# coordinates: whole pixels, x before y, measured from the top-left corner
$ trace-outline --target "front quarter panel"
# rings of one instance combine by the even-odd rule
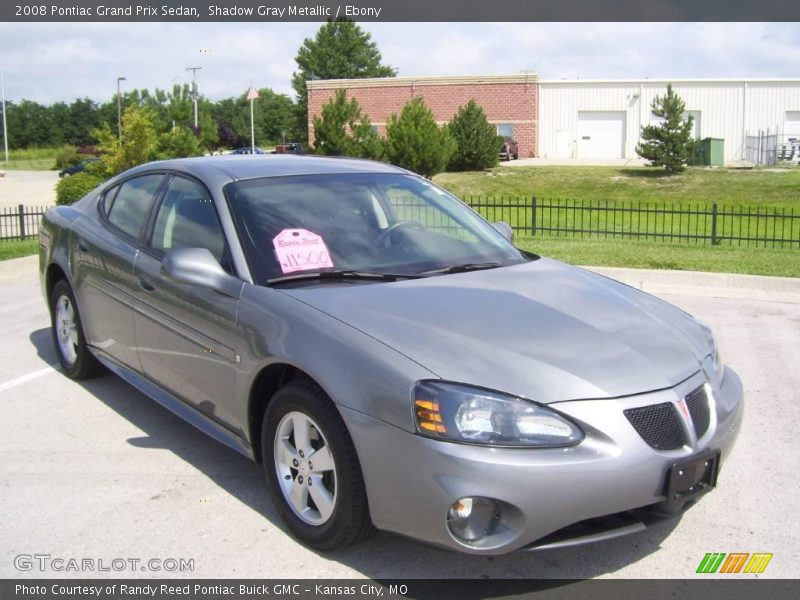
[[[241,389],[248,390],[263,368],[276,363],[289,364],[305,372],[321,386],[336,404],[366,414],[407,431],[414,431],[410,403],[411,385],[418,380],[437,376],[379,341],[274,288],[245,285],[240,304],[239,321],[246,338],[239,369],[246,383]],[[241,414],[242,422],[247,422],[247,413]],[[242,408],[247,411],[247,401]]]

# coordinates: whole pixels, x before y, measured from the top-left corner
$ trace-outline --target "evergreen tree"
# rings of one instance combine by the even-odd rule
[[[648,160],[655,166],[663,166],[668,174],[672,175],[683,170],[696,151],[696,142],[692,139],[693,121],[693,116],[684,117],[685,111],[685,102],[672,90],[672,85],[668,83],[666,96],[656,96],[651,105],[652,113],[663,120],[660,124],[644,126],[641,130],[641,141],[635,149],[638,155]]]
[[[292,85],[296,93],[296,127],[304,140],[307,133],[308,114],[307,105],[307,81],[311,79],[326,79],[392,77],[396,75],[396,69],[381,63],[381,54],[369,33],[363,31],[358,24],[345,18],[341,18],[334,20],[329,20],[318,31],[314,39],[306,38],[299,49],[295,59],[299,68],[292,76]]]
[[[390,162],[429,178],[444,170],[456,148],[456,143],[446,127],[441,128],[437,126],[432,113],[421,98],[417,97],[406,103],[399,116],[393,114],[387,127],[387,137],[384,145],[386,158]]]
[[[461,106],[449,125],[449,130],[456,143],[456,149],[450,161],[449,168],[456,171],[475,170],[482,170],[498,165],[500,147],[495,126],[489,123],[482,108],[474,100],[470,100],[465,106]]]
[[[360,106],[355,98],[347,99],[345,90],[339,89],[331,100],[322,107],[320,115],[314,117],[313,123],[315,136],[314,151],[318,154],[337,156],[350,156],[363,158],[380,159],[382,152],[382,145],[377,133],[373,130],[369,121],[361,112]]]

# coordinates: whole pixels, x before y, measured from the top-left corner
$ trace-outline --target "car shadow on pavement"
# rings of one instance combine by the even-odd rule
[[[476,579],[584,579],[612,573],[657,551],[662,542],[677,525],[677,519],[637,534],[578,547],[534,552],[521,552],[495,557],[465,555],[424,545],[394,534],[380,532],[370,539],[352,547],[334,552],[318,553],[324,559],[338,562],[370,578],[378,580],[427,578]],[[214,481],[217,485],[260,514],[276,527],[288,535],[268,495],[261,467],[224,445],[211,441],[206,435],[142,394],[118,377],[110,373],[78,383],[88,392],[147,435],[126,440],[132,447],[169,450]],[[39,356],[49,364],[58,362],[48,328],[33,331],[29,337]],[[513,590],[504,585],[498,585],[496,595],[539,590],[545,584],[529,580],[530,589],[523,588],[527,583],[514,584]],[[462,595],[466,600],[475,596],[466,588]],[[481,587],[481,597],[486,597],[487,591]]]

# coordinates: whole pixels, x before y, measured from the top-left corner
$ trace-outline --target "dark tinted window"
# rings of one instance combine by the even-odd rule
[[[227,268],[225,256],[225,241],[213,202],[206,189],[198,183],[176,176],[169,184],[156,218],[151,244],[153,248],[164,252],[177,248],[207,248],[223,266]]]
[[[142,176],[127,181],[122,184],[110,207],[108,215],[109,221],[124,232],[134,237],[138,238],[146,219],[155,194],[163,178],[163,174]]]
[[[113,202],[116,195],[119,190],[119,186],[115,186],[106,192],[104,196],[103,207],[103,212],[107,217]]]
[[[399,174],[354,173],[350,174],[304,175],[241,180],[229,183],[224,188],[231,214],[256,282],[263,285],[271,278],[299,270],[320,270],[331,266],[313,267],[317,263],[305,256],[294,259],[307,266],[296,270],[289,258],[281,257],[278,236],[299,235],[291,230],[303,230],[319,238],[334,268],[400,274],[412,274],[469,263],[517,264],[528,260],[491,225],[452,196],[421,178]]]

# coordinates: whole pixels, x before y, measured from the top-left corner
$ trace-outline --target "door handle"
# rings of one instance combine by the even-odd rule
[[[77,242],[77,246],[79,251],[84,253],[89,251],[89,247],[87,242],[84,240],[79,238]]]
[[[142,276],[139,280],[139,284],[142,289],[146,291],[151,292],[155,290],[155,285],[147,278]]]

